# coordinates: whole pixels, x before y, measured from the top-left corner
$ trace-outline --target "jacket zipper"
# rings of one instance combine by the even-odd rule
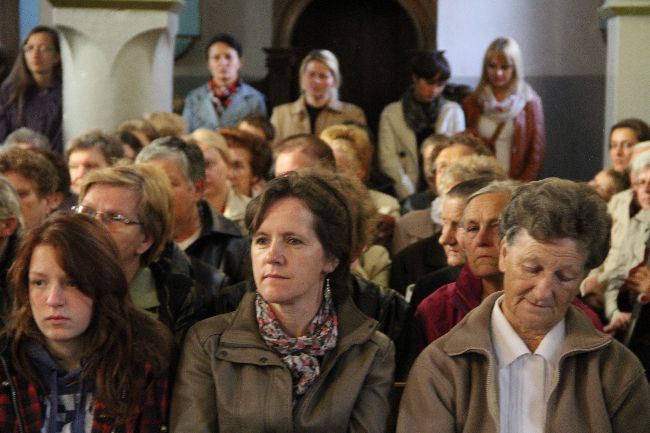
[[[0,362],[2,363],[3,369],[7,377],[7,384],[9,385],[11,392],[12,405],[16,414],[16,420],[18,427],[19,433],[25,433],[22,417],[18,407],[17,396],[17,392],[14,384],[11,378],[11,375],[4,357],[0,356]]]

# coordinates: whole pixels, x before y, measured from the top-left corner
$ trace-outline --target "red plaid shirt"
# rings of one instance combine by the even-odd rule
[[[127,421],[125,425],[118,428],[114,426],[114,418],[104,415],[105,405],[100,402],[95,402],[91,433],[158,433],[167,431],[169,395],[169,376],[154,377],[151,364],[147,363],[144,367],[145,387],[142,392],[139,406],[135,408],[135,412]],[[42,401],[44,396],[40,395],[35,385],[12,372],[10,378],[7,377],[5,368],[0,368],[0,433],[40,433],[43,423],[43,415]],[[16,407],[12,401],[14,391],[16,396]],[[19,419],[22,423],[22,430],[19,430]],[[2,363],[7,362],[1,358]]]

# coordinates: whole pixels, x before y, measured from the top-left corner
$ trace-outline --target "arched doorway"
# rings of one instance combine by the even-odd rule
[[[295,99],[298,95],[297,72],[301,58],[311,49],[324,48],[332,50],[339,58],[343,79],[340,99],[357,104],[365,110],[370,127],[376,131],[379,115],[386,104],[399,98],[409,81],[409,59],[414,50],[435,48],[435,0],[293,0],[275,10],[273,45],[268,51],[269,76],[267,81],[269,101],[272,106]]]
[[[417,39],[412,22],[400,4],[393,0],[314,0],[305,9],[296,23],[292,35],[291,44],[300,60],[312,48],[327,48],[334,52],[339,59],[343,78],[341,90],[341,99],[361,106],[365,110],[370,127],[375,129],[382,109],[388,103],[398,98],[408,84],[409,78],[409,52],[417,48]]]

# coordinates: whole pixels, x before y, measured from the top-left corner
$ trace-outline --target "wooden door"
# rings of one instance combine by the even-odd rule
[[[361,106],[365,111],[371,130],[376,131],[381,111],[385,105],[399,98],[410,82],[409,64],[410,52],[418,48],[416,33],[412,22],[404,10],[396,0],[314,0],[305,8],[294,28],[291,44],[301,60],[311,49],[329,49],[338,56],[343,79],[340,94],[341,100]]]

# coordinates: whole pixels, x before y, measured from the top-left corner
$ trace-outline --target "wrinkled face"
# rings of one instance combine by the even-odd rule
[[[69,155],[68,164],[68,168],[71,180],[71,189],[75,194],[79,194],[81,185],[81,181],[85,175],[94,170],[107,167],[109,166],[109,162],[105,158],[103,154],[97,147],[76,150]]]
[[[461,157],[475,154],[474,150],[468,146],[460,144],[455,144],[446,148],[445,148],[439,153],[434,162],[435,169],[436,187],[440,189],[440,180],[447,168]],[[444,193],[444,190],[439,192]]]
[[[93,300],[81,291],[76,282],[60,266],[59,254],[55,248],[47,244],[39,244],[34,248],[29,265],[28,278],[28,297],[33,318],[38,328],[45,338],[45,344],[48,349],[55,354],[72,353],[80,353],[83,346],[83,336],[91,322],[93,310]]]
[[[314,216],[307,206],[298,198],[288,197],[279,200],[269,207],[262,223],[252,236],[251,254],[254,278],[258,292],[269,304],[293,305],[308,309],[318,308],[322,299],[323,287],[325,276],[336,269],[337,260],[328,258],[314,229]]]
[[[635,195],[637,201],[639,205],[642,209],[650,209],[650,167],[648,167],[635,173],[635,174],[632,178],[632,185]]]
[[[497,54],[490,57],[487,66],[487,74],[488,80],[491,86],[495,91],[499,90],[503,91],[508,89],[514,76],[514,64],[509,61],[504,54]]]
[[[10,171],[2,173],[17,191],[20,202],[20,208],[24,221],[26,230],[32,228],[41,223],[55,208],[55,202],[53,193],[41,198],[35,181],[30,180],[19,173],[14,171]]]
[[[259,180],[257,176],[254,176],[251,164],[251,160],[252,156],[248,150],[244,148],[232,147],[230,149],[231,165],[228,178],[233,189],[239,193],[250,197],[252,194],[252,186]]]
[[[174,198],[175,212],[175,228],[186,227],[191,224],[197,213],[197,207],[201,194],[198,187],[190,180],[186,177],[181,167],[181,163],[173,159],[160,158],[149,160],[146,162],[163,170],[167,175],[170,181]]]
[[[442,227],[439,242],[443,247],[447,258],[447,264],[450,266],[459,266],[465,263],[465,255],[457,240],[457,230],[462,216],[464,205],[464,199],[456,197],[448,197],[444,196],[442,201],[441,212]]]
[[[28,70],[35,75],[48,75],[53,73],[56,66],[60,61],[60,56],[55,47],[55,43],[51,35],[45,31],[33,34],[28,38],[23,47],[23,53]]]
[[[429,79],[418,77],[414,75],[413,78],[414,87],[413,87],[415,99],[421,103],[431,103],[438,97],[441,95],[448,81],[440,79],[439,75]]]
[[[211,147],[199,144],[205,160],[206,168],[206,184],[204,194],[208,197],[215,195],[219,195],[226,191],[228,184],[229,167],[228,166],[222,157],[219,151]]]
[[[626,127],[621,127],[613,130],[610,135],[609,154],[614,169],[619,172],[622,172],[628,169],[632,155],[634,145],[639,142],[636,133],[633,129]]]
[[[499,274],[498,264],[499,250],[499,225],[501,213],[510,198],[509,194],[499,192],[482,194],[474,198],[465,206],[461,222],[462,229],[459,238],[466,255],[468,265],[473,274],[480,278],[491,277]]]
[[[611,176],[607,174],[604,170],[601,170],[590,182],[589,180],[589,185],[596,190],[596,191],[605,201],[609,201],[611,197],[615,194],[615,190],[616,188],[615,183]]]
[[[325,63],[313,59],[312,61],[308,62],[301,78],[301,87],[307,94],[317,100],[326,99],[330,98],[330,92],[336,85],[335,77],[332,72]]]
[[[238,80],[239,76],[239,71],[243,64],[236,50],[231,47],[227,44],[222,42],[218,42],[211,45],[208,51],[208,68],[212,76],[218,85],[222,86],[226,86]]]
[[[501,246],[499,267],[504,274],[504,299],[501,305],[503,313],[515,330],[521,335],[525,333],[536,336],[544,335],[564,317],[573,299],[579,292],[579,285],[585,274],[586,255],[579,242],[571,238],[562,238],[544,242],[538,241],[529,235],[526,230],[521,230],[509,246],[505,240]]]
[[[139,221],[138,206],[140,198],[137,193],[126,187],[102,183],[95,183],[87,190],[85,195],[80,201],[80,205],[98,212],[122,215],[132,221]],[[98,218],[108,229],[118,248],[121,263],[130,267],[137,266],[140,261],[140,256],[146,252],[153,243],[140,224],[126,224],[119,221],[105,220]]]

